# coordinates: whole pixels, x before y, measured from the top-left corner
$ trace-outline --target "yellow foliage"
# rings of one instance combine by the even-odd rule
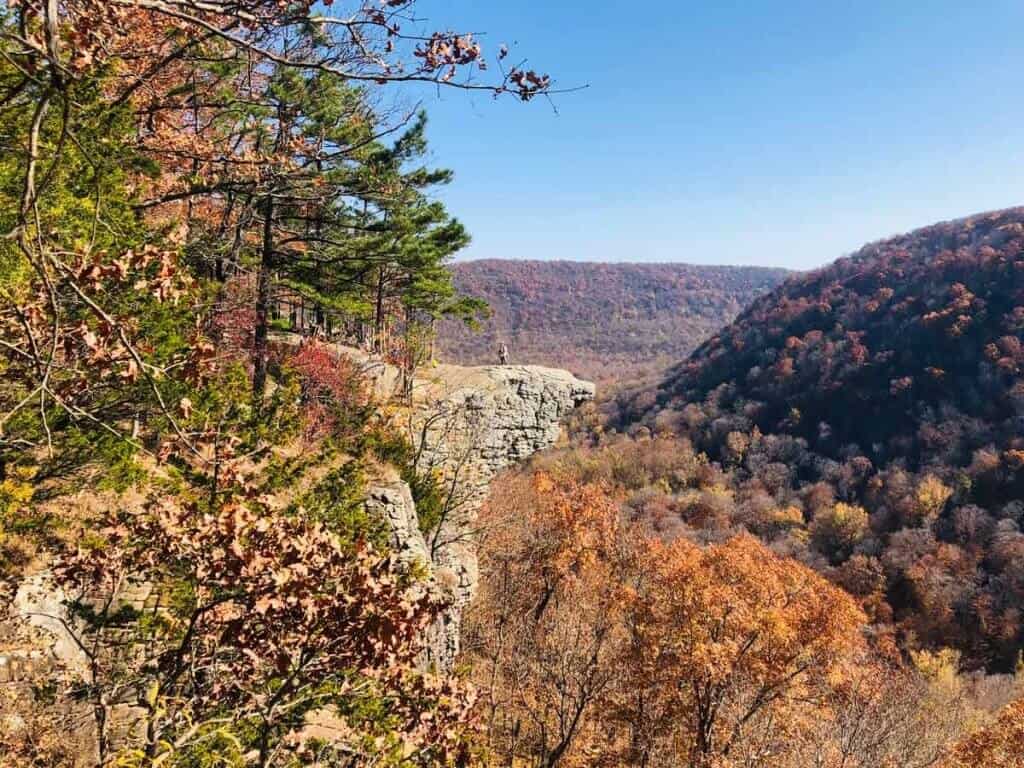
[[[793,505],[774,510],[772,517],[773,522],[787,526],[802,526],[804,522],[803,513],[800,507]]]
[[[17,537],[11,538],[8,533],[12,519],[20,513],[32,499],[36,488],[32,483],[38,468],[31,465],[9,468],[11,476],[0,483],[0,549],[0,566],[7,564],[11,554],[11,549],[18,549]]]
[[[854,547],[867,535],[870,520],[867,511],[861,506],[837,502],[831,510],[817,515],[811,525],[811,534],[820,549],[834,559],[843,560],[851,554]]]
[[[1024,698],[1005,708],[995,722],[988,727],[980,730],[959,742],[951,751],[948,761],[944,764],[944,768],[1024,768]]]
[[[959,685],[958,677],[961,659],[961,655],[959,651],[949,648],[944,648],[937,651],[920,650],[910,652],[912,662],[920,674],[931,684],[949,688]]]
[[[9,477],[0,483],[0,512],[7,513],[14,511],[31,500],[34,492],[34,487],[31,482],[37,469],[33,467],[20,467],[13,471],[14,477]]]
[[[934,520],[940,513],[952,495],[952,490],[934,475],[928,474],[919,482],[916,495],[920,517],[925,521]]]
[[[733,501],[736,493],[730,488],[720,483],[716,483],[703,489],[707,493],[714,497],[731,501]]]
[[[847,504],[843,502],[839,502],[834,506],[832,517],[839,525],[846,526],[850,526],[859,529],[866,527],[868,520],[868,514],[864,508],[858,505]]]

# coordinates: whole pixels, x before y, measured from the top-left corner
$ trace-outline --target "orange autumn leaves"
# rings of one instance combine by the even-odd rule
[[[463,627],[465,653],[481,691],[479,716],[484,724],[484,748],[496,759],[510,765],[531,757],[536,765],[585,764],[591,756],[592,715],[619,679],[615,659],[620,642],[631,551],[614,502],[600,487],[569,484],[543,474],[535,479],[515,478],[509,493],[480,520],[486,529],[482,546],[480,594],[468,612]]]
[[[629,754],[633,761],[666,750],[665,739],[678,740],[680,724],[688,735],[686,750],[693,765],[709,765],[734,753],[760,719],[807,699],[816,685],[827,684],[864,645],[859,630],[866,618],[851,598],[796,561],[776,556],[751,536],[742,535],[705,549],[681,538],[667,545],[655,540],[645,543],[641,586],[628,611],[632,630],[630,645],[623,653],[623,666],[632,676],[623,716],[633,729],[644,733],[643,741],[634,740]],[[657,717],[648,717],[638,705],[643,696],[647,710],[656,709]]]
[[[534,478],[535,489],[539,497],[545,500],[544,505],[534,510],[533,523],[540,529],[551,533],[551,552],[541,552],[549,556],[553,567],[557,572],[583,578],[588,570],[610,555],[608,548],[619,534],[619,524],[612,499],[597,486],[573,487],[569,493],[548,475],[540,474]]]
[[[1022,768],[1024,764],[1024,698],[1004,709],[997,719],[992,725],[973,734],[957,744],[943,768]]]
[[[363,542],[349,548],[325,525],[277,509],[261,500],[232,496],[207,513],[169,498],[150,502],[144,511],[105,510],[88,542],[58,560],[55,574],[74,604],[99,604],[97,620],[75,639],[96,654],[91,670],[96,688],[110,698],[150,691],[139,716],[147,736],[144,765],[200,765],[205,734],[214,730],[239,739],[254,731],[275,757],[260,759],[263,766],[325,764],[311,758],[304,728],[319,717],[335,724],[335,740],[321,754],[361,754],[359,765],[375,765],[399,748],[405,765],[444,766],[466,758],[465,736],[472,717],[473,695],[458,679],[425,671],[420,663],[427,628],[443,608],[443,597],[404,572],[394,557],[379,554]],[[150,584],[158,596],[156,606],[139,626],[125,625],[122,587],[129,583]],[[101,765],[133,764],[130,750],[101,755]],[[147,653],[121,655],[126,640],[146,645]]]
[[[851,598],[802,565],[776,555],[750,537],[742,536],[704,547],[682,539],[667,543],[649,539],[621,520],[618,504],[603,488],[542,473],[530,479],[513,479],[508,508],[486,512],[481,599],[470,616],[467,647],[490,711],[485,714],[488,746],[498,760],[525,760],[537,765],[725,765],[766,721],[791,717],[814,693],[839,681],[841,667],[864,649],[860,629],[866,619]]]

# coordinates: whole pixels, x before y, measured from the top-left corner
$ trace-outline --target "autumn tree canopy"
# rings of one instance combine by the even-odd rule
[[[399,89],[421,86],[468,89],[526,101],[554,92],[550,78],[512,61],[507,47],[486,54],[473,34],[424,27],[412,1],[315,3],[310,0],[9,0],[0,6],[0,428],[0,573],[13,591],[29,561],[48,568],[67,599],[67,628],[87,661],[28,692],[36,708],[56,707],[96,734],[95,764],[152,766],[341,764],[348,765],[445,765],[467,761],[473,696],[466,686],[423,665],[423,632],[443,603],[418,570],[391,557],[389,538],[362,505],[365,473],[394,429],[354,368],[340,363],[322,337],[371,348],[412,368],[423,360],[434,321],[445,313],[470,318],[481,306],[455,292],[443,264],[469,240],[466,231],[430,194],[452,174],[425,166],[426,122],[419,108],[404,109]],[[60,752],[62,719],[52,716],[49,738],[30,738],[48,719],[25,706],[17,745],[4,734],[4,757],[31,765],[71,764],[81,756]],[[114,726],[126,711],[138,714],[129,739]],[[83,510],[67,500],[81,489],[95,502]],[[273,331],[292,333],[275,346]],[[131,598],[144,587],[149,603]]]
[[[1002,711],[994,723],[965,738],[954,747],[947,761],[943,764],[945,768],[965,768],[984,765],[994,768],[1019,768],[1024,762],[1024,700],[1013,703]]]
[[[137,318],[118,315],[115,294],[100,296],[110,278],[159,301],[185,301],[174,281],[192,277],[175,266],[183,255],[199,267],[196,277],[243,277],[253,282],[253,392],[261,408],[268,364],[267,336],[278,283],[297,261],[335,260],[352,247],[348,235],[363,233],[394,240],[401,253],[411,251],[389,227],[388,205],[424,206],[407,195],[445,177],[401,168],[423,145],[418,125],[388,153],[381,140],[415,120],[415,114],[370,109],[369,93],[390,84],[421,82],[529,99],[552,90],[550,79],[505,63],[507,48],[496,52],[493,79],[482,79],[487,66],[481,46],[469,35],[416,29],[412,2],[319,5],[309,2],[58,2],[7,3],[2,12],[5,57],[2,88],[8,123],[5,269],[10,281],[11,352],[18,377],[5,406],[6,433],[35,413],[39,433],[17,439],[53,443],[52,420],[60,418],[123,434],[106,390],[88,377],[116,374],[154,402],[158,416],[179,432],[166,373],[200,370],[204,347],[198,340],[160,351],[161,334],[144,333]],[[311,304],[322,308],[351,285],[297,282]],[[450,232],[445,245],[411,268],[434,268],[466,239]],[[418,227],[424,241],[437,241],[431,222],[445,222],[446,213],[432,210]],[[139,261],[129,254],[144,250],[163,255]],[[150,290],[141,280],[160,280]]]
[[[619,709],[630,730],[627,764],[649,764],[673,753],[693,766],[720,765],[741,753],[785,751],[786,725],[799,723],[803,704],[812,698],[815,686],[827,680],[837,685],[844,666],[860,649],[864,616],[850,597],[795,561],[773,555],[752,537],[743,536],[703,549],[682,539],[668,544],[652,541],[641,556],[645,573],[628,618],[631,638],[620,663],[627,672]],[[767,729],[769,742],[752,749],[751,742],[762,738],[761,729]]]
[[[762,298],[665,375],[659,385],[627,393],[607,406],[607,427],[636,435],[675,436],[718,469],[690,485],[726,488],[732,500],[722,514],[701,517],[678,482],[660,505],[677,507],[680,523],[706,529],[746,530],[816,566],[839,583],[855,590],[876,615],[877,635],[914,649],[956,647],[968,666],[1006,673],[1014,669],[1024,644],[1020,610],[1022,575],[1017,556],[1024,544],[1021,423],[1022,361],[1024,214],[1019,207],[946,222],[868,245],[827,267],[793,277]]]
[[[840,686],[846,665],[861,651],[864,618],[853,599],[802,565],[773,554],[748,535],[706,548],[681,540],[666,544],[643,538],[635,528],[623,523],[617,501],[599,486],[543,474],[519,481],[502,501],[519,500],[490,510],[482,559],[483,591],[468,623],[467,646],[488,712],[488,742],[497,754],[539,765],[744,765],[751,753],[777,754],[785,750],[789,728],[811,714],[819,688]]]

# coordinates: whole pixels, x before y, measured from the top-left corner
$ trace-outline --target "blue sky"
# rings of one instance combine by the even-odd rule
[[[1024,4],[1008,0],[968,3],[949,0],[841,3],[823,0],[683,2],[664,0],[517,0],[420,0],[418,12],[433,24],[487,32],[485,43],[493,51],[502,41],[565,86],[589,84],[587,91],[557,97],[558,115],[542,100],[526,105],[456,92],[419,92],[431,116],[432,161],[456,170],[456,181],[442,196],[475,236],[466,258],[522,258],[751,264],[809,268],[824,264],[868,241],[949,218],[1024,203],[1024,42]]]

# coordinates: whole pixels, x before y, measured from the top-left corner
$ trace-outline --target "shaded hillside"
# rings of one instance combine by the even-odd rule
[[[444,325],[439,342],[443,358],[464,364],[493,362],[500,343],[507,343],[513,361],[566,367],[585,377],[602,380],[665,366],[685,355],[732,318],[756,296],[776,286],[787,274],[784,270],[747,267],[723,267],[676,264],[617,264],[484,260],[453,265],[459,291],[487,300],[494,315],[477,334],[452,321]]]
[[[806,438],[814,449],[832,456],[858,448],[876,460],[902,459],[914,466],[937,459],[962,464],[979,442],[1005,445],[1017,437],[1019,415],[1024,415],[1023,350],[1020,342],[1024,316],[1024,208],[941,224],[871,245],[825,269],[792,278],[774,292],[759,299],[734,322],[703,344],[687,362],[674,369],[646,413],[659,412],[662,425],[670,422],[686,403],[703,402],[711,393],[719,406],[766,432],[780,431]],[[941,436],[923,428],[936,421],[946,425]],[[972,433],[962,418],[982,420]],[[952,420],[960,428],[948,431]]]
[[[904,645],[956,645],[975,661],[1009,669],[1024,646],[1024,502],[1024,345],[1024,207],[940,224],[876,243],[824,269],[794,277],[752,306],[669,374],[659,388],[625,395],[612,407],[611,420],[638,436],[648,431],[684,437],[714,463],[700,482],[727,494],[692,505],[673,493],[655,505],[687,528],[706,532],[741,526],[822,567],[867,602],[880,626],[895,628]]]

